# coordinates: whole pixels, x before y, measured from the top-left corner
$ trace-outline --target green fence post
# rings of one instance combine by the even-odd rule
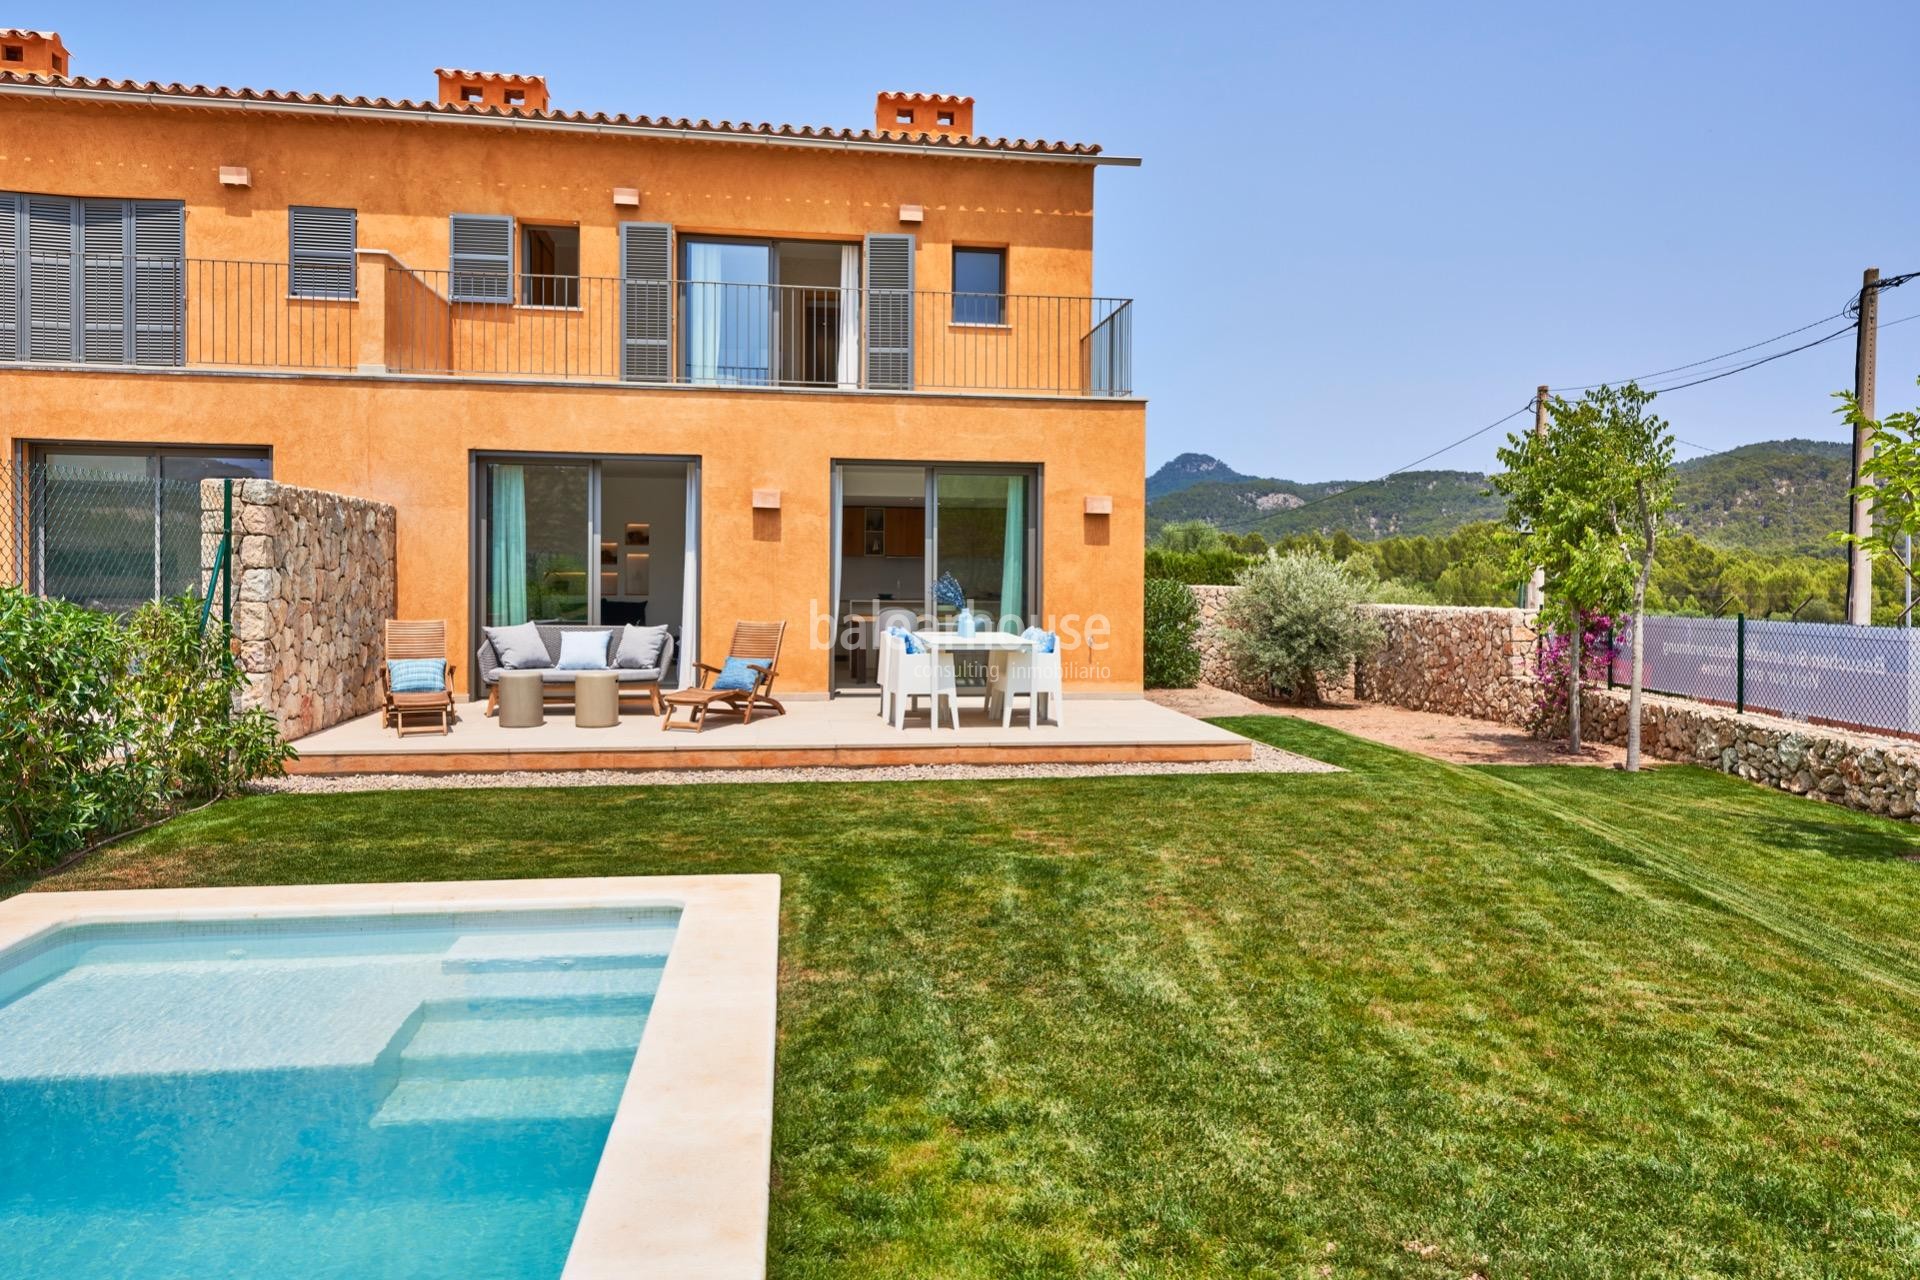
[[[1743,714],[1745,697],[1745,676],[1744,663],[1746,616],[1743,612],[1736,614],[1736,714]]]
[[[233,480],[229,477],[223,481],[223,545],[227,552],[225,559],[225,571],[222,577],[222,595],[223,621],[230,635],[232,631],[231,607],[233,491]]]

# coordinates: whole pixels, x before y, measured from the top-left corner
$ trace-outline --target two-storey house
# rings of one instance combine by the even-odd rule
[[[871,128],[800,127],[556,110],[543,78],[442,69],[431,101],[76,78],[57,34],[0,31],[0,446],[16,467],[60,465],[164,476],[249,475],[374,499],[397,509],[399,613],[448,620],[465,680],[481,626],[534,619],[674,625],[689,656],[742,619],[785,619],[794,638],[781,665],[786,692],[824,694],[873,680],[860,625],[890,601],[936,616],[962,602],[1009,625],[1047,624],[1064,637],[1069,689],[1126,695],[1140,690],[1145,405],[1131,385],[1131,305],[1092,295],[1095,171],[1130,162],[1085,145],[981,136],[970,98],[883,92]],[[156,586],[175,591],[161,546],[166,512],[154,511]]]

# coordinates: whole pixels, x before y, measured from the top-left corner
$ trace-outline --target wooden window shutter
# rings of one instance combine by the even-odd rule
[[[295,297],[353,298],[356,294],[357,215],[355,209],[296,206],[289,208],[289,293]]]
[[[913,384],[914,272],[915,237],[909,234],[869,234],[865,240],[866,305],[866,387],[873,389],[910,390]]]
[[[25,355],[35,361],[72,362],[76,353],[76,300],[79,269],[76,250],[77,210],[75,201],[62,197],[28,196],[25,201],[27,218],[26,317],[28,328]]]
[[[132,200],[129,204],[133,260],[130,275],[130,311],[133,327],[133,362],[150,365],[178,365],[184,363],[185,283],[184,207],[180,202]]]
[[[14,192],[0,192],[0,360],[11,361],[21,359],[22,265],[24,254],[21,241],[23,235],[22,198]]]
[[[509,304],[513,301],[512,283],[514,220],[508,216],[455,214],[451,216],[450,237],[451,248],[449,298],[456,301]]]
[[[125,200],[79,200],[79,216],[82,254],[81,287],[81,359],[89,363],[130,363],[127,342],[131,297],[128,272],[130,221]]]
[[[620,226],[622,378],[627,381],[665,383],[672,380],[671,331],[674,308],[671,278],[673,251],[673,230],[668,224],[628,222]]]

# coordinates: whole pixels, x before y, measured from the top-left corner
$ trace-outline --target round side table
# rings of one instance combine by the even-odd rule
[[[619,690],[617,674],[612,670],[602,671],[583,671],[576,674],[574,681],[574,724],[580,728],[595,728],[616,727],[619,722]]]
[[[539,670],[500,671],[497,676],[498,700],[497,719],[502,728],[529,728],[544,725],[543,681]]]

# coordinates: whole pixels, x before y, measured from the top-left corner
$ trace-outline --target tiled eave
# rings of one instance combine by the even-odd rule
[[[600,134],[897,154],[944,155],[1126,166],[1139,165],[1137,158],[1105,155],[1096,144],[924,134],[912,135],[828,127],[783,125],[489,107],[470,103],[443,104],[418,101],[38,75],[0,72],[0,96],[194,110],[231,111]]]

